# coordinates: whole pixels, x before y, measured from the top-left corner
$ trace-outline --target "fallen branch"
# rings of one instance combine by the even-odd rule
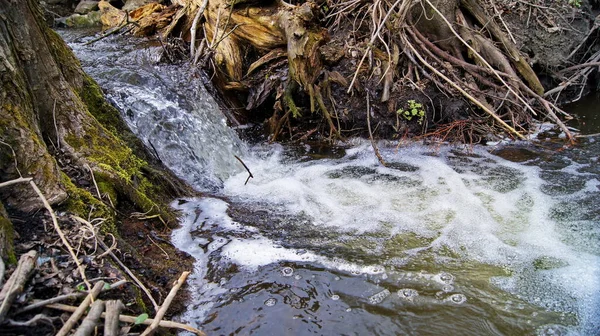
[[[23,308],[13,314],[16,315],[52,304],[71,299],[75,299],[83,297],[89,294],[89,292],[79,292],[75,293],[67,294],[48,299],[47,300],[35,301],[34,303]],[[103,286],[102,292],[111,290],[120,286],[127,283],[127,280],[121,280],[112,284],[111,284],[109,288],[104,288]]]
[[[23,291],[24,287],[35,267],[37,259],[37,252],[33,250],[21,256],[16,269],[0,291],[0,324],[4,320],[15,298]]]
[[[245,185],[246,185],[250,178],[254,178],[253,174],[251,172],[247,166],[242,160],[241,158],[240,158],[236,155],[233,156],[243,165],[243,166],[247,171],[249,175],[244,184]]]
[[[180,323],[171,321],[163,321],[158,322],[160,327],[177,329],[188,331],[193,333],[199,336],[206,336],[206,334],[200,330],[192,327],[185,324]],[[52,304],[47,306],[49,308],[69,312],[74,312],[77,308],[77,307],[61,304]],[[119,321],[127,323],[135,323],[138,317],[125,315],[119,315]],[[151,325],[154,321],[154,319],[149,318],[145,320],[140,324],[147,325]],[[101,318],[106,318],[106,313],[101,314]]]
[[[94,332],[99,320],[102,313],[105,307],[104,301],[100,300],[96,300],[92,305],[90,310],[88,314],[83,321],[73,336],[89,336]]]
[[[154,321],[140,336],[149,336],[153,334],[161,321],[181,286],[184,284],[190,272],[184,271],[179,278],[174,284],[171,290],[160,308],[156,314]]]
[[[43,314],[38,314],[34,316],[34,317],[27,321],[17,321],[10,319],[5,320],[7,325],[18,327],[29,327],[34,326],[38,324],[38,322],[42,322],[52,325],[53,321],[58,319],[61,317],[49,317]]]
[[[88,295],[76,309],[70,317],[56,335],[57,336],[66,336],[81,317],[92,302],[98,295],[101,291],[104,286],[104,281],[98,281],[94,286],[90,293]]]
[[[104,327],[104,336],[119,336],[119,316],[121,311],[124,307],[120,300],[110,300],[105,303],[106,311],[106,315]]]

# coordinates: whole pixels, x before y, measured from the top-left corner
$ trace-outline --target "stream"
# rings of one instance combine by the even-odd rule
[[[180,319],[213,335],[508,335],[600,335],[600,137],[582,138],[574,148],[562,149],[562,142],[544,140],[559,133],[550,129],[533,145],[515,143],[486,147],[426,146],[416,142],[380,142],[380,151],[389,167],[379,165],[369,142],[357,138],[339,146],[256,144],[241,141],[202,84],[206,79],[184,65],[156,64],[162,47],[122,37],[110,37],[88,46],[82,44],[93,37],[81,31],[60,31],[89,73],[98,82],[137,136],[155,149],[163,162],[188,183],[211,197],[175,200],[172,205],[183,212],[181,227],[172,233],[173,244],[197,258],[194,272],[188,281],[192,295],[188,310]],[[600,125],[595,116],[600,97],[592,97],[569,110],[586,117],[580,126],[584,134],[600,132]],[[255,176],[245,184],[248,174],[233,155],[241,157]]]

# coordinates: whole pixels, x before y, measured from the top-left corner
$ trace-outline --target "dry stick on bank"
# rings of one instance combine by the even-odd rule
[[[89,336],[94,332],[99,320],[100,320],[100,316],[104,310],[105,306],[104,301],[100,300],[96,300],[92,305],[89,312],[82,322],[81,324],[73,336]]]
[[[176,295],[179,289],[185,282],[190,272],[186,271],[181,274],[181,275],[177,281],[175,282],[173,287],[164,301],[162,305],[156,314],[154,321],[140,336],[149,336],[153,334],[158,326],[160,322],[166,313],[172,301]]]
[[[105,303],[106,311],[106,315],[104,327],[104,336],[119,336],[119,317],[120,313],[124,306],[120,300],[110,300]]]
[[[0,291],[0,323],[3,322],[15,298],[23,291],[25,284],[29,278],[35,267],[37,259],[37,251],[29,251],[29,252],[21,256],[16,269]]]
[[[160,327],[183,330],[191,332],[199,336],[206,336],[206,334],[200,330],[192,327],[188,325],[176,322],[164,320],[159,322]],[[69,312],[74,312],[77,308],[77,307],[61,304],[52,304],[47,306],[49,308]],[[126,315],[119,315],[119,321],[127,323],[135,323],[138,317]],[[151,325],[155,320],[150,318],[145,320],[140,324],[147,325]],[[106,313],[102,313],[101,318],[106,318]]]
[[[90,305],[95,299],[101,291],[105,283],[101,280],[95,284],[93,288],[88,295],[77,308],[56,335],[57,336],[65,336],[68,334],[75,324],[85,312]]]

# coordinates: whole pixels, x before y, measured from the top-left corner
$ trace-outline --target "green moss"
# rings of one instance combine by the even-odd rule
[[[83,102],[87,106],[90,113],[105,127],[110,131],[114,132],[119,131],[124,131],[127,127],[121,118],[118,110],[107,102],[101,89],[95,81],[85,74],[83,80],[83,87],[78,93]]]
[[[112,209],[102,202],[94,197],[90,192],[82,188],[77,187],[70,179],[67,175],[61,172],[61,181],[68,195],[68,199],[61,206],[65,210],[78,216],[85,219],[104,218],[105,220],[100,228],[103,233],[109,232],[113,234],[117,234],[115,222],[115,213]]]

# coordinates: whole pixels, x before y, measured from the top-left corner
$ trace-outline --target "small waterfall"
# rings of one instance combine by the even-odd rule
[[[78,36],[76,31],[63,31],[63,37],[68,40],[81,61],[84,68],[102,87],[107,97],[122,113],[131,130],[150,148],[155,149],[162,161],[179,176],[200,191],[215,191],[221,188],[224,180],[243,169],[234,155],[243,156],[247,150],[234,131],[229,127],[217,103],[206,90],[200,76],[186,65],[172,65],[156,64],[163,47],[149,45],[140,40],[117,37],[118,40],[108,38],[87,46],[82,45],[91,37]]]

